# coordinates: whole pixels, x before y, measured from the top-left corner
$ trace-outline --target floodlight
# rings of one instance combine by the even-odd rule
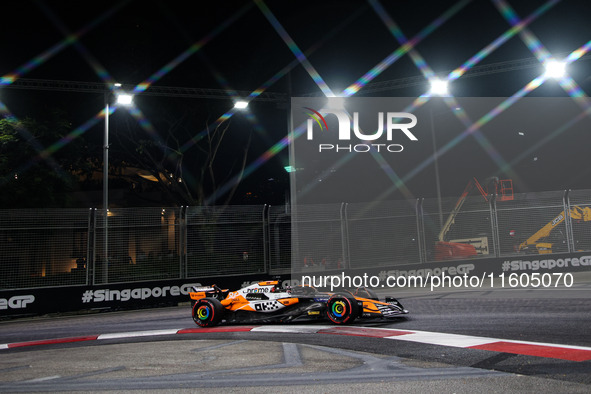
[[[561,61],[551,60],[545,63],[545,77],[549,78],[559,79],[565,76],[566,70],[566,63]]]
[[[328,98],[328,107],[333,109],[342,110],[344,109],[345,99],[344,97],[332,97]]]
[[[248,106],[248,102],[246,101],[240,100],[235,102],[235,106],[233,106],[237,109],[246,109]]]
[[[444,96],[448,94],[448,81],[446,80],[434,79],[430,81],[431,91],[431,95],[438,96]]]
[[[133,95],[127,94],[123,94],[123,93],[117,95],[117,104],[128,106],[132,104],[133,102]]]

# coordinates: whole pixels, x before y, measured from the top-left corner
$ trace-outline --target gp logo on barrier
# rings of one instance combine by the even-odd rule
[[[35,297],[32,295],[24,295],[20,296],[14,296],[8,299],[0,298],[0,310],[15,309],[26,309],[27,305],[32,303],[35,301]]]
[[[201,286],[201,283],[191,283],[178,286],[158,286],[150,288],[146,287],[140,287],[132,289],[111,289],[85,290],[82,294],[82,303],[117,301],[144,300],[151,298],[158,298],[172,296],[172,297],[185,296],[189,294],[193,286]]]
[[[331,151],[336,152],[344,151],[349,152],[368,152],[373,149],[379,152],[400,152],[405,148],[400,144],[373,143],[369,144],[365,142],[378,141],[385,133],[387,142],[394,141],[395,132],[401,132],[411,141],[418,141],[418,138],[409,130],[417,124],[417,120],[416,116],[410,113],[402,112],[379,112],[377,115],[377,130],[369,134],[364,133],[359,126],[359,112],[353,112],[352,120],[348,111],[333,109],[325,109],[321,110],[325,115],[309,107],[304,107],[309,118],[307,120],[307,140],[313,140],[314,136],[314,124],[317,124],[321,132],[328,132],[328,125],[324,116],[330,114],[336,116],[338,123],[338,132],[336,136],[339,142],[343,141],[347,142],[352,140],[351,131],[352,129],[355,138],[364,143],[354,144],[333,144],[323,143],[319,144],[319,152]]]
[[[546,269],[547,270],[575,267],[575,268],[591,266],[591,256],[582,256],[580,257],[548,259],[534,260],[504,260],[501,267],[503,271],[534,271]]]

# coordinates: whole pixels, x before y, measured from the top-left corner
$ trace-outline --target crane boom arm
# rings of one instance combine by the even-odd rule
[[[487,193],[477,179],[473,178],[467,185],[464,190],[462,194],[456,203],[452,211],[443,225],[440,230],[438,238],[438,242],[445,242],[447,234],[455,222],[455,219],[470,192],[476,187],[485,201],[488,201],[487,197]]]
[[[564,210],[552,220],[531,236],[525,241],[518,246],[520,251],[527,248],[528,246],[536,244],[539,240],[549,236],[554,229],[561,223],[565,220],[565,212]],[[591,207],[584,207],[574,206],[568,211],[571,219],[583,221],[591,221]]]

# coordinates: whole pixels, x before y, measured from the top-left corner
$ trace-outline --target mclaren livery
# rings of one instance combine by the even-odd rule
[[[281,288],[277,281],[262,281],[235,291],[223,290],[215,285],[206,287],[194,287],[190,295],[192,306],[192,315],[196,324],[202,327],[212,327],[222,322],[229,323],[257,323],[288,322],[307,319],[327,319],[335,324],[348,324],[359,318],[396,318],[404,316],[409,312],[395,299],[387,296],[385,301],[380,301],[376,294],[371,290],[366,288],[359,288],[353,292],[326,293],[309,286],[299,286],[292,288]]]

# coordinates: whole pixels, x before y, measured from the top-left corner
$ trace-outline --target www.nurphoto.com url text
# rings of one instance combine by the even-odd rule
[[[401,276],[388,276],[384,278],[368,274],[349,276],[344,273],[337,275],[302,276],[301,284],[322,288],[328,288],[332,291],[339,288],[367,287],[372,288],[405,288],[410,287],[430,289],[430,291],[443,288],[480,288],[484,287],[513,288],[536,288],[573,287],[574,279],[572,273],[505,273],[497,274],[484,272],[481,276],[464,274],[460,275],[449,275],[444,272],[439,275],[432,275],[428,272],[426,276],[413,275]]]

